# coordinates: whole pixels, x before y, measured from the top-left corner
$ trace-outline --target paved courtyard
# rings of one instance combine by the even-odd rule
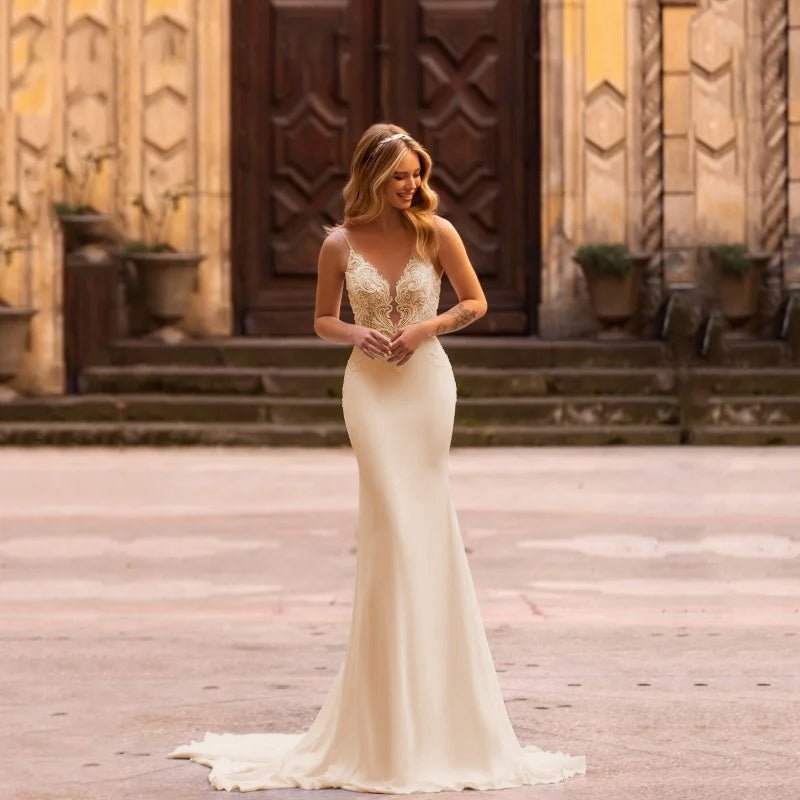
[[[6,767],[0,795],[4,800],[183,800],[229,796],[210,787],[204,765],[166,758],[167,751],[206,732],[302,731],[313,719],[344,655],[355,571],[356,465],[350,450],[22,450],[0,449],[0,703],[0,742]],[[512,721],[522,743],[587,755],[588,773],[561,784],[485,793],[504,798],[573,798],[577,800],[746,800],[790,800],[800,795],[800,449],[608,448],[452,450],[451,471],[455,499],[492,650]],[[348,800],[353,792],[275,790],[251,797]]]

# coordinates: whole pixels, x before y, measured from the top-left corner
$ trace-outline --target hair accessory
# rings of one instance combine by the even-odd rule
[[[380,146],[385,143],[398,139],[402,138],[411,139],[407,134],[402,132],[398,132],[388,136],[378,142],[375,146],[376,148]]]

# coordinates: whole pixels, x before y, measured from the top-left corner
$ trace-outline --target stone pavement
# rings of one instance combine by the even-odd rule
[[[174,746],[209,731],[302,731],[311,723],[344,655],[355,571],[356,467],[350,450],[7,450],[0,451],[0,739],[5,765],[1,800],[188,800],[227,796],[208,785],[206,766],[164,757]],[[767,800],[794,800],[800,791],[800,449],[646,448],[452,449],[453,490],[488,635],[511,718],[521,742],[588,756],[588,772],[565,783],[485,793],[504,798]],[[251,797],[347,800],[354,792],[272,790]]]

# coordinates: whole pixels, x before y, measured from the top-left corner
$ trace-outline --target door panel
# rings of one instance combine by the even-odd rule
[[[526,264],[526,192],[531,188],[525,158],[525,23],[521,2],[419,0],[406,3],[386,2],[388,42],[392,61],[403,61],[403,69],[392,69],[388,104],[397,122],[410,130],[428,149],[434,161],[432,186],[440,194],[440,212],[458,229],[487,296],[491,312],[467,330],[474,333],[495,330],[506,333],[522,333],[528,330],[529,296],[527,274],[532,265]],[[458,300],[451,286],[444,282],[440,311],[450,307]]]
[[[257,334],[312,334],[317,258],[324,226],[342,218],[341,190],[348,176],[350,154],[364,128],[378,119],[397,121],[423,142],[435,161],[433,185],[441,198],[440,212],[453,221],[463,238],[489,299],[491,313],[464,332],[520,333],[530,330],[533,301],[529,287],[532,264],[525,262],[532,231],[538,231],[538,220],[531,226],[528,196],[539,188],[528,174],[525,109],[526,2],[408,0],[404,2],[360,0],[233,0],[233,262],[238,332]],[[457,302],[451,287],[443,280],[441,311]],[[344,294],[342,318],[352,319]]]
[[[372,116],[368,41],[374,24],[374,4],[367,0],[332,2],[236,0],[233,15],[234,55],[233,118],[234,132],[234,268],[238,275],[236,304],[241,333],[312,333],[317,254],[324,236],[321,224],[340,217],[342,210],[341,190],[348,175],[350,151]]]

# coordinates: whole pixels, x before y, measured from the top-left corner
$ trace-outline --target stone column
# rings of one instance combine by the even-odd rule
[[[0,297],[13,306],[32,306],[39,311],[30,323],[30,345],[14,388],[24,392],[60,392],[64,380],[61,292],[62,265],[60,232],[50,204],[57,189],[53,169],[54,158],[62,149],[65,112],[61,63],[62,47],[68,47],[76,35],[63,0],[47,2],[24,2],[15,0],[0,4],[0,91],[2,95],[0,159],[0,232],[4,248],[15,243],[23,248],[0,261]]]
[[[663,195],[664,189],[663,174],[664,142],[663,138],[662,25],[662,12],[660,0],[642,0],[640,15],[641,92],[641,116],[640,125],[641,217],[640,236],[631,238],[643,252],[650,254],[650,259],[645,271],[641,315],[647,333],[654,333],[650,328],[661,304],[663,285]]]
[[[761,134],[762,140],[760,166],[761,185],[759,231],[758,244],[762,250],[771,254],[766,270],[760,312],[762,333],[772,335],[782,296],[782,246],[787,233],[788,196],[787,145],[787,93],[788,33],[787,4],[782,0],[762,4],[760,11],[760,66]]]
[[[788,9],[788,111],[787,119],[788,129],[788,186],[787,235],[784,245],[784,284],[793,291],[800,290],[800,0],[789,0]]]
[[[585,241],[606,242],[627,241],[630,231],[630,206],[638,203],[635,190],[631,198],[629,134],[634,106],[630,101],[629,86],[630,8],[627,0],[544,0],[542,20],[543,72],[542,76],[543,164],[544,171],[542,296],[540,310],[540,334],[546,338],[583,335],[596,329],[581,271],[570,259],[575,248]]]
[[[583,193],[583,172],[581,168],[582,132],[581,100],[583,68],[583,0],[542,0],[541,39],[542,63],[541,69],[542,181],[542,242],[541,295],[539,313],[539,334],[546,339],[579,334],[591,328],[591,310],[576,267],[570,260],[572,245],[582,229]]]

